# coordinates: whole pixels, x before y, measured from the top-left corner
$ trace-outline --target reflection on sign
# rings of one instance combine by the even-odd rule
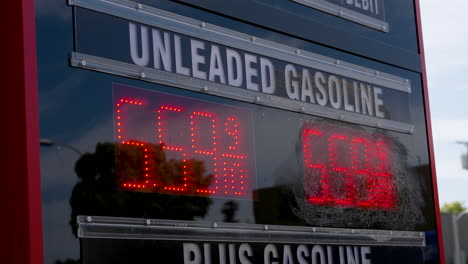
[[[116,151],[116,171],[118,188],[129,191],[135,191],[238,198],[252,198],[251,192],[255,185],[254,156],[252,138],[252,115],[249,110],[231,107],[188,98],[114,85],[116,142],[118,143]]]
[[[311,123],[305,123],[302,132],[305,188],[309,204],[380,210],[394,210],[396,205],[396,186],[391,164],[392,156],[387,146],[390,142],[384,136],[374,136],[363,132]]]

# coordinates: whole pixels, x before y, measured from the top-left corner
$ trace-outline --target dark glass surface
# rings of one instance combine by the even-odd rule
[[[196,17],[202,16],[223,26],[233,27],[242,32],[253,33],[261,37],[406,78],[411,79],[413,91],[410,97],[410,112],[415,124],[415,135],[388,132],[378,129],[356,126],[312,116],[271,108],[111,75],[69,67],[68,56],[74,49],[72,8],[61,1],[36,0],[41,138],[53,140],[53,145],[41,147],[41,165],[45,263],[62,263],[69,259],[69,263],[80,258],[80,246],[76,234],[76,215],[82,214],[112,216],[141,217],[267,224],[277,224],[405,230],[430,231],[435,230],[434,211],[425,127],[421,81],[419,74],[292,38],[205,12],[167,1],[153,1],[161,8]],[[253,113],[254,138],[257,174],[257,200],[236,200],[219,198],[118,191],[115,185],[115,159],[113,83],[181,96],[248,109]],[[402,161],[396,172],[399,178],[399,211],[377,211],[348,208],[317,206],[301,203],[304,199],[293,192],[293,187],[303,185],[302,158],[300,132],[304,121],[354,129],[372,133],[384,134],[395,142],[396,154]],[[431,244],[431,250],[438,245]]]
[[[256,189],[256,177],[252,114],[248,109],[213,103],[205,101],[114,84],[113,88],[115,112],[114,116],[116,161],[115,169],[117,189],[124,191],[142,192],[252,200],[254,196],[252,191]]]
[[[203,78],[194,74],[191,41],[199,41],[204,48],[198,50],[198,54],[204,59],[205,63],[199,63],[199,71],[203,72],[205,81],[214,66],[210,64],[212,51],[215,46],[218,50],[224,77],[224,81],[217,75],[212,82],[226,84],[227,60],[227,50],[234,52],[239,56],[239,65],[245,65],[245,55],[255,56],[255,63],[250,63],[250,67],[258,73],[250,81],[257,86],[257,90],[266,93],[291,100],[289,104],[293,106],[301,101],[315,105],[319,105],[321,98],[325,98],[324,106],[331,109],[345,110],[344,96],[352,107],[348,112],[359,113],[369,116],[378,116],[373,106],[370,111],[361,103],[362,99],[353,89],[355,84],[376,87],[382,91],[379,97],[382,101],[382,105],[378,107],[384,119],[408,123],[412,123],[409,107],[409,94],[382,86],[367,83],[353,79],[303,66],[291,61],[285,61],[218,44],[216,38],[211,42],[176,33],[147,26],[137,23],[81,8],[76,9],[76,43],[78,52],[103,58],[115,60],[152,69],[155,68],[176,74],[175,36],[180,37],[182,65],[187,68],[189,76],[200,79]],[[156,41],[153,37],[154,29],[162,39],[165,33],[169,44],[165,49],[173,52],[168,52],[171,63],[167,66],[158,60],[153,59],[159,51],[151,49]],[[140,50],[142,45],[142,38],[147,39],[147,64],[145,65],[131,54],[129,26],[134,26],[137,34],[135,50]],[[331,76],[337,80],[335,96],[321,94],[317,87],[316,73],[321,73],[324,79],[329,81]],[[241,84],[237,86],[242,89],[248,89],[246,67],[240,67],[244,70],[240,73]],[[271,63],[269,74],[261,75],[262,70],[260,60],[265,60]],[[305,88],[309,87],[311,96],[303,96]],[[334,96],[339,106],[334,107],[332,101]],[[304,76],[308,76],[309,86],[305,85]],[[288,84],[299,88],[284,88]],[[145,37],[141,37],[142,32],[146,32]],[[271,92],[265,92],[271,88]],[[373,99],[371,105],[375,105]],[[368,91],[373,91],[373,87]],[[145,31],[140,28],[144,27]]]
[[[385,18],[383,20],[389,23],[389,32],[385,33],[350,21],[288,0],[249,0],[253,3],[261,3],[264,7],[264,11],[271,9],[280,10],[288,15],[302,17],[314,22],[318,22],[322,24],[331,26],[344,31],[353,32],[353,34],[372,40],[374,40],[414,52],[418,52],[416,27],[413,10],[414,6],[412,1],[402,0],[385,0],[383,4],[385,11]],[[182,2],[186,2],[196,6],[199,5],[209,8],[211,0],[186,1],[182,0]],[[269,19],[273,23],[274,17],[269,16],[268,12],[258,12],[258,22]],[[230,14],[235,17],[241,17],[241,9],[237,10],[231,10]],[[151,5],[157,7],[155,0],[144,0],[145,4]],[[285,21],[285,25],[292,28],[296,26]],[[367,45],[367,43],[362,43],[362,45]]]
[[[340,263],[361,263],[365,264],[374,263],[382,264],[405,263],[423,263],[423,256],[421,248],[403,247],[356,247],[331,245],[277,244],[255,243],[203,243],[191,241],[162,241],[140,240],[136,241],[126,240],[96,239],[83,239],[83,248],[86,252],[83,257],[84,264],[121,264],[132,263],[136,264],[153,263],[165,260],[175,264],[193,264],[210,263],[231,264],[238,263],[242,264],[255,263],[270,263],[274,264],[281,263],[287,264],[300,263],[323,263],[327,264]]]
[[[413,1],[403,0],[390,0],[384,1],[385,13],[385,21],[389,23],[389,32],[385,33],[318,10],[289,0],[239,0],[234,3],[229,4],[215,0],[177,0],[186,4],[219,13],[269,29],[292,35],[328,46],[360,55],[408,69],[420,71],[420,62],[418,56],[419,51],[418,46],[416,24]],[[153,0],[144,0],[145,4],[157,6],[157,2]],[[210,18],[202,17],[197,19],[209,22]]]
[[[359,1],[350,1],[343,0],[337,4],[341,6],[354,11],[365,15],[374,18],[378,19],[382,21],[385,21],[386,16],[385,15],[385,1],[383,0],[378,0],[366,1],[368,2],[357,0]],[[325,0],[332,3],[337,2],[334,0]]]

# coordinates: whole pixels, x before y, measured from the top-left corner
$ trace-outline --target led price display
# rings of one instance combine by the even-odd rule
[[[332,206],[380,210],[396,210],[396,187],[392,165],[393,159],[389,147],[390,139],[380,134],[370,134],[362,131],[317,123],[305,123],[302,130],[303,158],[305,187],[308,203],[313,205]]]
[[[157,92],[145,90],[114,84],[116,159],[117,186],[120,190],[218,197],[251,199],[256,186],[255,161],[252,112],[246,109]],[[290,176],[295,177],[304,177],[304,189],[308,205],[353,208],[376,210],[395,210],[397,205],[397,191],[393,169],[394,165],[393,151],[390,150],[391,140],[385,135],[376,133],[372,134],[364,131],[324,122],[301,122],[297,141],[302,147],[303,175]]]
[[[252,114],[250,110],[213,103],[189,98],[133,88],[114,84],[116,155],[116,171],[118,188],[122,190],[163,193],[251,199],[252,191],[255,186],[255,162],[252,133]]]

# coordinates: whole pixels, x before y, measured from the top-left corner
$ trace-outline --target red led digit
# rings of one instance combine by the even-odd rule
[[[218,104],[186,97],[145,90],[114,84],[114,98],[116,104],[115,119],[115,132],[117,158],[116,163],[116,172],[118,187],[124,190],[164,193],[175,195],[189,195],[232,198],[252,198],[255,182],[253,152],[252,117],[252,112],[247,109]],[[133,97],[145,98],[144,104]]]
[[[156,110],[157,114],[156,118],[157,140],[158,144],[162,144],[164,149],[175,151],[183,152],[185,150],[180,146],[178,146],[170,144],[168,136],[169,134],[168,128],[169,124],[167,115],[168,111],[169,113],[173,112],[178,113],[182,112],[184,110],[182,108],[173,106],[163,105],[162,107],[161,105],[157,111]]]
[[[331,191],[331,185],[329,177],[330,176],[327,172],[326,163],[316,163],[320,158],[318,152],[315,151],[316,157],[312,154],[315,147],[323,141],[323,132],[316,129],[307,128],[303,130],[302,142],[303,140],[303,157],[305,168],[305,187],[308,201],[312,204],[323,205],[328,203],[334,200]],[[315,184],[319,181],[319,185]]]
[[[353,204],[356,198],[356,188],[353,175],[349,168],[347,161],[349,158],[349,141],[348,136],[339,134],[333,134],[328,138],[329,144],[329,165],[333,179],[334,189],[333,195],[335,198],[334,203],[344,206],[349,206]]]
[[[351,169],[353,173],[358,174],[367,175],[369,172],[370,160],[369,153],[370,143],[365,139],[361,137],[356,137],[351,140],[350,144],[351,164]]]
[[[224,124],[225,126],[225,131],[227,136],[229,136],[225,139],[228,141],[227,148],[229,151],[233,151],[238,149],[239,145],[239,139],[240,135],[239,131],[240,127],[240,123],[237,117],[231,116],[229,116]]]
[[[217,122],[218,122],[214,113],[203,111],[193,111],[189,117],[189,127],[191,150],[191,157],[195,159],[204,161],[205,170],[209,172],[213,171],[214,178],[213,181],[216,182],[216,173],[214,169],[218,153],[217,152],[217,146],[219,145],[217,133]],[[219,190],[213,188],[214,183],[209,187],[200,188],[199,185],[196,189],[196,192],[202,195],[210,194],[214,194]]]
[[[216,120],[214,114],[206,112],[198,111],[194,111],[190,116],[190,129],[191,143],[191,147],[194,153],[206,155],[214,155],[216,151],[217,140],[216,129]]]
[[[373,169],[371,173],[371,179],[369,183],[368,194],[368,198],[367,202],[369,207],[378,208],[394,209],[395,207],[396,199],[395,186],[393,174],[389,171],[388,149],[387,145],[382,141],[376,141],[373,156]]]
[[[241,152],[240,141],[241,143],[241,133],[242,129],[238,118],[234,116],[230,116],[225,120],[223,130],[224,130],[223,137],[223,151],[215,157],[214,170],[215,174],[214,185],[215,190],[224,195],[245,196],[250,190],[250,181],[249,172],[246,165],[247,155]]]
[[[182,193],[187,191],[191,187],[190,167],[188,160],[187,150],[182,146],[174,144],[171,141],[169,135],[177,133],[175,129],[169,131],[170,123],[169,114],[178,114],[183,115],[184,111],[182,107],[170,105],[161,105],[156,111],[156,136],[157,142],[161,145],[167,156],[169,156],[173,159],[182,160],[182,174],[174,180],[159,179],[161,187],[161,192],[178,192]],[[172,182],[172,184],[168,184],[167,182]]]
[[[134,140],[128,135],[126,135],[127,131],[126,127],[128,121],[126,116],[128,108],[136,106],[139,107],[144,105],[143,101],[129,98],[122,98],[115,104],[115,115],[116,137],[120,145],[116,150],[116,171],[120,172],[119,179],[119,188],[130,189],[144,189],[151,188],[154,180],[153,168],[154,162],[152,158],[153,154],[152,152],[146,144],[140,141]],[[129,168],[139,168],[139,170],[135,170]]]
[[[120,188],[127,189],[142,189],[146,190],[151,189],[157,186],[155,179],[155,168],[157,165],[155,161],[154,152],[149,145],[138,141],[131,140],[127,140],[118,147],[116,153],[116,171],[118,172]],[[136,171],[135,168],[139,168]]]
[[[115,117],[116,135],[117,141],[123,144],[125,143],[125,141],[124,128],[126,125],[126,121],[124,117],[124,113],[123,106],[127,104],[131,106],[142,106],[144,105],[143,101],[135,99],[127,98],[120,98],[122,99],[118,100],[115,106]]]
[[[369,188],[373,183],[372,171],[371,170],[370,151],[373,146],[368,140],[362,137],[356,137],[351,140],[350,146],[351,160],[351,169],[356,185],[355,184],[356,204],[357,206],[365,208],[371,206],[367,199]]]

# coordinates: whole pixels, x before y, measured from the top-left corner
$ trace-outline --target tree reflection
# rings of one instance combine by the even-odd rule
[[[235,220],[235,216],[239,208],[239,206],[237,202],[232,200],[231,201],[225,202],[221,210],[221,211],[224,216],[224,222],[235,223],[240,222],[237,220]]]
[[[70,203],[72,209],[71,220],[72,232],[76,237],[77,233],[76,217],[80,215],[157,218],[162,219],[190,220],[205,216],[212,201],[209,197],[165,194],[159,188],[142,188],[137,191],[123,191],[118,188],[122,182],[135,182],[140,181],[146,167],[139,165],[145,162],[142,152],[135,147],[111,143],[97,143],[95,153],[87,153],[81,156],[75,165],[75,171],[81,181],[76,184],[72,192]],[[212,175],[205,175],[205,167],[204,162],[195,160],[188,160],[184,163],[182,160],[168,159],[161,145],[145,144],[153,156],[152,161],[148,168],[155,174],[153,182],[163,186],[174,186],[179,185],[183,176],[190,178],[183,194],[194,195],[196,188],[208,187],[212,180]],[[116,156],[118,161],[116,167]]]

